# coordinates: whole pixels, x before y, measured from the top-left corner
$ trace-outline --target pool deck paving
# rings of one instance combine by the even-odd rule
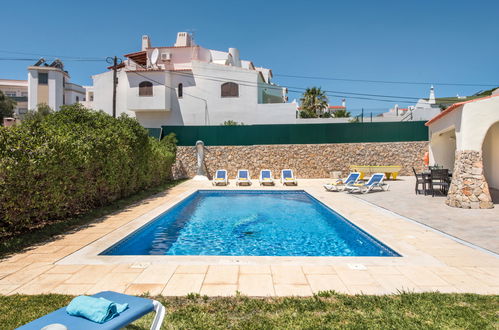
[[[297,187],[284,187],[276,181],[275,187],[260,187],[255,180],[250,187],[236,187],[233,181],[228,187],[213,187],[210,182],[189,180],[173,188],[99,220],[81,229],[55,238],[51,241],[0,261],[0,294],[26,294],[57,293],[78,295],[110,290],[136,295],[146,293],[153,295],[182,296],[191,293],[212,296],[229,296],[238,293],[250,296],[309,296],[317,292],[329,290],[350,294],[388,294],[400,291],[422,292],[429,291],[499,294],[499,255],[454,239],[449,234],[494,252],[494,240],[487,232],[497,232],[498,226],[495,216],[498,208],[491,210],[474,210],[472,218],[466,221],[470,210],[453,209],[443,205],[443,199],[420,196],[431,201],[423,207],[433,216],[424,221],[409,210],[418,206],[417,201],[406,203],[408,211],[391,206],[390,201],[398,196],[400,206],[404,200],[414,200],[413,187],[408,184],[410,178],[402,178],[392,184],[392,191],[356,196],[342,192],[334,193],[325,191],[322,186],[329,179],[301,179]],[[402,257],[292,257],[152,256],[98,256],[100,252],[198,189],[298,189],[306,191],[399,253]],[[480,230],[475,230],[475,222],[484,221],[481,217],[489,219],[485,225],[480,222]],[[447,217],[458,218],[455,229]],[[430,227],[420,224],[427,223]]]

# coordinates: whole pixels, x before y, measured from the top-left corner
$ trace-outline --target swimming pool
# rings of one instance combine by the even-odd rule
[[[199,190],[101,253],[100,255],[191,255],[247,256],[400,256],[400,255],[326,206],[304,191],[300,190],[285,191],[237,190]]]

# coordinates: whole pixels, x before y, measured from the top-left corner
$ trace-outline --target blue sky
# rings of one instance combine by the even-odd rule
[[[278,75],[285,75],[394,81],[459,83],[474,84],[499,84],[499,1],[383,1],[224,1],[129,1],[9,1],[2,4],[0,58],[34,58],[37,54],[61,56],[74,83],[91,84],[91,74],[104,72],[106,62],[87,62],[71,61],[64,57],[106,57],[140,50],[140,37],[144,34],[150,35],[153,46],[173,45],[177,31],[195,30],[196,42],[204,47],[220,50],[235,47],[239,49],[242,58],[273,70],[275,82],[285,86],[300,87],[319,86],[329,91],[414,97],[428,96],[429,85],[369,83],[293,78]],[[26,67],[31,62],[0,60],[0,78],[26,79]],[[350,109],[357,113],[363,106],[367,113],[383,111],[395,103],[350,98],[346,99]],[[469,95],[488,86],[448,86],[435,84],[437,96]],[[330,97],[330,104],[340,104],[341,97]],[[290,99],[299,98],[299,93],[290,93]],[[9,53],[4,51],[30,53],[25,55]]]

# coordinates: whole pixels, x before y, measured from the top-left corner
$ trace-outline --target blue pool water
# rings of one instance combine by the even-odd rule
[[[399,256],[398,254],[320,202],[304,191],[259,191],[201,190],[194,193],[144,226],[100,254],[103,255],[209,255],[232,256]]]

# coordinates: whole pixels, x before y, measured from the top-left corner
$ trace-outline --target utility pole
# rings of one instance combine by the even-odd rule
[[[364,120],[363,122],[364,116],[364,110],[362,107],[361,117],[361,121],[363,124]]]
[[[113,93],[112,114],[115,119],[116,117],[116,88],[118,83],[117,74],[117,65],[121,63],[121,59],[120,59],[116,56],[112,57],[108,57],[106,60],[109,64],[113,64],[112,68],[113,70]],[[119,61],[120,63],[117,62]]]

